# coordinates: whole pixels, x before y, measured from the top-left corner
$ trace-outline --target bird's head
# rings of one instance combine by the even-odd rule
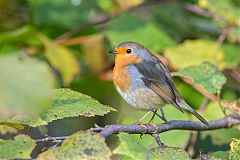
[[[145,60],[149,60],[150,59],[152,55],[150,51],[140,44],[135,42],[126,41],[119,44],[114,50],[108,52],[115,55],[115,65],[116,63],[120,63],[123,65],[129,65],[137,63],[139,63]]]

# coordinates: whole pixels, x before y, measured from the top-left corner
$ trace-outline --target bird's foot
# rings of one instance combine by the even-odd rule
[[[143,121],[139,121],[134,124],[136,124],[140,126],[144,131],[143,130],[142,134],[146,133],[148,129],[142,122]]]
[[[153,120],[150,120],[148,123],[148,125],[152,126],[156,129],[151,133],[153,134],[157,133],[157,132],[159,128],[157,125],[153,124]]]

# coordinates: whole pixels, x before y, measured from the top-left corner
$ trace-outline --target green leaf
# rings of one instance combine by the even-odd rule
[[[73,91],[69,89],[59,89],[57,90],[56,91],[56,96],[51,107],[46,111],[41,114],[41,117],[44,121],[49,122],[54,121],[52,120],[62,119],[66,117],[74,117],[82,115],[83,116],[87,117],[91,117],[97,115],[103,116],[105,114],[111,111],[115,111],[116,110],[106,105],[104,105],[100,103],[96,100],[92,98],[91,97],[78,92]]]
[[[112,20],[109,27],[108,31],[106,32],[107,36],[114,47],[115,46],[124,41],[132,41],[137,42],[143,45],[152,51],[155,52],[159,51],[166,47],[169,47],[175,45],[175,43],[165,32],[160,29],[160,27],[155,24],[151,22],[146,22],[140,19],[136,16],[131,14],[123,14]]]
[[[47,122],[41,119],[41,117],[37,116],[28,115],[24,114],[26,115],[22,114],[24,115],[18,115],[4,120],[0,121],[0,124],[6,125],[10,126],[19,130],[21,130],[25,128],[25,126],[29,126],[34,127],[46,125],[48,124]]]
[[[200,39],[196,40],[187,40],[175,47],[169,48],[167,48],[164,52],[165,55],[169,60],[174,69],[180,69],[193,65],[198,65],[202,63],[203,62],[207,61],[211,63],[215,63],[215,58],[214,51],[215,53],[216,42],[208,40]],[[223,50],[219,49],[216,57],[217,65],[218,66],[220,67],[224,67],[224,57]]]
[[[52,1],[46,0],[37,1],[33,0],[28,0],[30,3],[32,14],[33,23],[39,25],[53,25],[69,27],[79,27],[79,25],[83,25],[84,24],[88,21],[89,17],[90,10],[97,7],[96,4],[98,2],[85,0],[76,1],[56,0],[50,0]]]
[[[81,131],[79,132],[74,134],[65,140],[63,142],[59,147],[52,149],[51,149],[40,154],[38,157],[39,160],[46,160],[59,159],[70,160],[74,159],[77,160],[83,159],[100,160],[110,160],[111,152],[109,148],[107,146],[103,137],[96,133],[90,132]]]
[[[209,120],[214,120],[222,118],[225,116],[221,108],[217,102],[210,102],[206,107],[206,108],[202,114],[202,116],[207,117],[208,120],[211,121]]]
[[[178,91],[185,100],[193,109],[197,109],[201,104],[203,100],[203,98],[204,96],[191,86],[188,84],[180,80],[176,79],[175,83],[175,87],[176,87]],[[190,95],[192,96],[189,96]]]
[[[153,146],[156,146],[156,142],[152,141],[151,145],[149,142],[147,145],[147,141],[145,135],[144,137],[141,141],[141,137],[140,139],[139,135],[131,135],[124,133],[122,133],[118,135],[120,141],[120,145],[118,145],[116,149],[112,152],[115,154],[119,154],[122,155],[127,156],[135,160],[142,160],[147,158],[145,157],[147,157],[152,160],[153,159],[158,159],[158,157],[150,151]],[[151,138],[153,139],[152,136]],[[154,142],[155,144],[152,143]]]
[[[195,83],[203,88],[208,92],[214,94],[214,93],[218,93],[226,82],[226,77],[213,65],[209,63],[203,63],[200,65],[190,66],[186,68],[182,69],[177,72],[173,73],[173,75],[185,77],[189,78]]]
[[[63,78],[64,85],[67,86],[73,81],[75,75],[76,76],[80,71],[80,67],[78,63],[78,62],[74,56],[74,54],[69,49],[54,42],[47,38],[46,36],[39,34],[39,37],[40,39],[43,43],[45,47],[45,53],[47,58],[53,67],[57,69],[61,74]]]
[[[24,57],[17,56],[15,53],[10,55],[4,55],[0,56],[0,71],[1,75],[0,82],[0,109],[7,110],[11,112],[22,112],[34,114],[38,114],[42,111],[50,106],[53,98],[53,94],[52,90],[54,82],[50,70],[46,64],[32,58]],[[23,55],[24,55],[23,51],[18,53]],[[4,116],[7,117],[8,115]]]
[[[139,136],[140,135],[131,135],[124,133],[122,133],[118,135],[120,141],[120,145],[113,151],[113,153],[122,155],[125,157],[127,156],[134,160],[151,159],[149,160],[160,159],[167,160],[171,159],[175,160],[176,158],[180,160],[187,159],[189,159],[189,155],[182,149],[178,148],[173,148],[169,147],[165,148],[153,148],[157,143],[155,142],[153,137],[149,136],[148,136],[147,140],[145,135],[142,140]],[[149,137],[153,139],[152,143],[149,143]]]
[[[97,0],[97,2],[100,8],[104,10],[104,11],[111,12],[109,11],[114,10],[115,7],[116,9],[117,3],[114,1],[110,0],[106,0],[102,1],[103,0]]]
[[[240,45],[235,45],[228,43],[230,44],[223,44],[222,47],[223,50],[225,55],[225,61],[228,68],[236,68],[239,64],[240,66],[240,55],[239,57],[240,51]]]
[[[52,106],[38,116],[24,115],[20,115],[0,121],[0,125],[8,125],[19,130],[24,129],[25,126],[29,126],[34,127],[46,125],[50,122],[54,121],[55,120],[61,119],[69,117],[76,117],[82,115],[80,116],[91,117],[97,115],[103,116],[105,114],[111,111],[116,111],[116,110],[106,105],[104,105],[100,103],[96,100],[92,98],[91,97],[78,92],[73,91],[69,89],[58,89],[56,90],[55,91],[55,97],[53,100]]]
[[[35,141],[28,136],[26,135],[19,135],[15,137],[14,140],[4,140],[0,139],[0,159],[30,159],[31,157],[30,158],[31,153],[34,148],[36,144]]]
[[[221,159],[219,160],[225,159],[223,160],[228,159],[229,155],[228,151],[219,151],[211,153],[208,155],[210,160],[218,160]]]
[[[161,157],[161,160],[187,160],[191,159],[189,154],[187,152],[180,148],[168,147],[164,148],[154,148],[151,150],[155,153],[160,157]]]
[[[203,16],[200,16],[196,14],[190,14],[190,12],[186,10],[186,8],[180,3],[162,3],[164,4],[151,6],[151,11],[154,17],[151,18],[158,23],[158,24],[164,28],[164,29],[175,41],[180,42],[188,37],[205,37],[209,35],[210,34],[211,35],[217,32],[218,28],[214,22],[210,19]]]
[[[132,158],[131,157],[123,155],[122,155],[118,158],[121,160],[136,160]]]
[[[3,43],[10,42],[16,42],[23,41],[23,39],[27,38],[31,35],[35,33],[34,29],[31,27],[27,25],[25,26],[24,26],[15,30],[6,32],[2,32],[0,35],[0,41],[1,43],[5,42]]]

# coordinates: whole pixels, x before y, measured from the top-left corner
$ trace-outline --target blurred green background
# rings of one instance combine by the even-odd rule
[[[109,124],[120,123],[131,124],[137,121],[144,112],[137,111],[127,105],[117,93],[113,84],[111,75],[114,64],[114,57],[106,52],[115,47],[119,42],[131,40],[141,43],[159,57],[173,72],[193,65],[197,65],[207,61],[218,67],[228,79],[221,91],[221,101],[230,105],[227,109],[239,113],[240,77],[240,0],[127,0],[4,0],[0,0],[0,110],[0,118],[4,119],[24,113],[40,113],[50,105],[52,97],[51,89],[64,87],[89,95],[102,103],[114,107],[118,112],[112,112],[103,117],[97,116],[93,118],[77,117],[54,121],[43,127],[35,128],[30,128],[21,132],[30,134],[36,138],[46,134],[53,136],[69,135],[77,131],[91,128],[95,124],[102,126]],[[229,150],[229,144],[233,138],[240,138],[239,128],[232,128],[198,133],[186,131],[171,131],[160,135],[164,143],[171,146],[183,147],[193,155],[197,155],[199,151],[210,152],[225,150]],[[179,77],[174,77],[176,87],[188,103],[196,109],[208,120],[220,118],[224,116],[217,102],[216,98],[220,91],[209,93]],[[186,120],[194,118],[188,113],[183,114],[172,107],[165,107],[167,120],[180,119]],[[8,128],[0,126],[0,138],[11,137],[15,132]],[[149,136],[143,136],[143,140],[136,136],[143,145],[156,145],[153,139]],[[113,135],[107,142],[112,149],[118,144],[117,138]],[[33,152],[36,156],[40,149]],[[156,119],[155,123],[162,122]]]

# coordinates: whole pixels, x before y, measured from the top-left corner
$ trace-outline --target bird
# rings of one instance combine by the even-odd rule
[[[136,42],[129,41],[125,41],[117,45],[113,50],[108,52],[114,54],[115,64],[113,70],[113,81],[116,89],[125,101],[129,104],[135,108],[139,110],[148,111],[136,124],[142,125],[142,121],[147,117],[147,115],[153,112],[153,115],[149,122],[151,125],[155,114],[167,123],[162,107],[166,104],[170,104],[172,105],[182,112],[186,110],[190,112],[201,121],[205,126],[210,124],[190,106],[186,102],[181,96],[177,90],[174,85],[173,79],[167,67],[153,54],[146,48],[142,45]],[[157,109],[161,109],[162,115],[157,114]]]

